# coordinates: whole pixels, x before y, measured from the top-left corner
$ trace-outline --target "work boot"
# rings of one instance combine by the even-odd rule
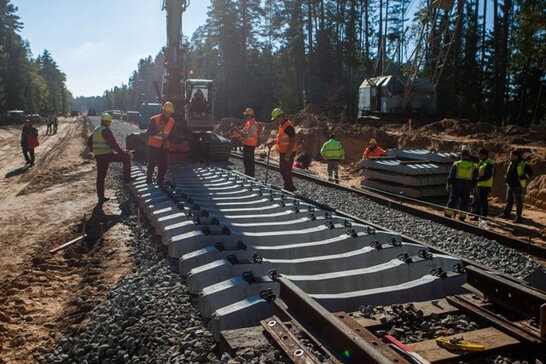
[[[504,213],[502,213],[497,217],[501,218],[508,219],[511,217],[510,214],[507,214],[503,212]]]
[[[111,199],[106,197],[102,197],[100,198],[99,199],[99,204],[103,204],[103,203],[108,201]]]
[[[335,180],[331,177],[329,177],[328,180],[329,182],[333,182]]]
[[[513,221],[515,223],[522,223],[522,219],[521,216],[516,217]]]

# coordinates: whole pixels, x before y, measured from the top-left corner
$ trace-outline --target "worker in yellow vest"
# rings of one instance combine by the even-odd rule
[[[521,223],[522,221],[523,198],[522,197],[527,186],[529,180],[532,176],[533,172],[526,160],[523,159],[522,152],[518,150],[513,150],[510,157],[511,160],[508,166],[505,178],[507,188],[506,197],[506,205],[500,217],[503,218],[510,218],[513,205],[515,201],[517,217],[514,219],[514,223]]]
[[[272,141],[268,143],[268,147],[276,146],[276,149],[279,154],[280,172],[284,182],[284,189],[290,191],[295,191],[296,189],[293,183],[292,172],[292,167],[296,155],[297,149],[295,138],[295,129],[293,123],[289,120],[285,118],[284,111],[279,108],[275,108],[271,114],[271,120],[278,124],[278,130],[276,138]]]
[[[474,163],[470,159],[470,154],[467,149],[463,149],[461,152],[459,161],[454,162],[449,171],[446,189],[450,195],[447,203],[447,207],[444,211],[445,216],[449,217],[453,217],[455,213],[454,209],[458,208],[460,211],[459,216],[459,220],[464,221],[467,216],[467,211],[471,190],[476,186],[477,174]]]
[[[489,156],[489,151],[483,147],[479,152],[479,162],[476,166],[478,172],[477,185],[474,191],[474,195],[471,207],[472,214],[479,215],[472,217],[472,220],[478,220],[479,216],[484,217],[488,217],[488,195],[492,188],[495,171],[493,160]]]
[[[156,166],[158,170],[157,175],[157,183],[162,185],[168,166],[168,138],[174,126],[174,120],[171,116],[174,112],[174,105],[170,102],[165,102],[162,107],[162,113],[154,116],[150,120],[147,131],[148,141],[148,153],[147,172],[146,183],[152,183],[154,170]]]
[[[121,150],[110,128],[113,119],[111,115],[104,112],[101,116],[101,124],[94,129],[87,142],[89,147],[94,154],[97,162],[97,172],[96,187],[99,205],[109,200],[105,195],[105,179],[110,162],[119,162],[123,163],[123,175],[125,183],[130,181],[130,175],[131,165],[129,152]]]
[[[243,153],[243,161],[245,169],[245,174],[251,177],[255,177],[255,162],[254,157],[255,149],[258,143],[258,125],[254,117],[254,110],[251,108],[247,108],[243,114],[246,120],[245,125],[243,129],[240,133],[242,137]]]

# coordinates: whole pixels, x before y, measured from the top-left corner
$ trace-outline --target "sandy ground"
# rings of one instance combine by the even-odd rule
[[[94,307],[101,301],[118,278],[132,271],[132,263],[123,240],[130,229],[119,222],[120,211],[115,198],[104,205],[104,210],[96,208],[95,181],[95,163],[84,143],[89,130],[83,119],[63,119],[60,123],[57,135],[44,137],[45,127],[40,127],[40,146],[36,148],[36,164],[28,170],[22,169],[24,162],[20,146],[20,128],[8,127],[0,128],[0,174],[5,177],[0,179],[0,277],[0,363],[26,363],[43,361],[47,352],[52,349],[55,341],[85,323]],[[54,255],[47,251],[82,234],[82,220],[85,214],[88,238]],[[107,230],[103,240],[98,240],[98,222],[104,222]],[[109,195],[113,195],[114,190],[108,190]]]

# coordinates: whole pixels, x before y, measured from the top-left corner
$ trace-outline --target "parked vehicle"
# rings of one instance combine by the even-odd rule
[[[127,111],[127,121],[133,123],[138,124],[139,120],[139,112],[137,111]]]
[[[29,118],[32,123],[36,123],[37,124],[42,122],[43,118],[38,114],[34,114],[30,115],[30,118]]]
[[[8,111],[7,114],[6,121],[9,123],[23,123],[25,119],[25,116],[24,111],[20,110],[10,110],[12,111]]]

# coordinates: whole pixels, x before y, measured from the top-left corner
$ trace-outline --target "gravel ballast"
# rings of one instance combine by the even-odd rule
[[[531,256],[503,246],[498,242],[455,229],[384,206],[356,193],[325,187],[304,179],[294,177],[297,194],[339,210],[359,217],[404,235],[423,241],[454,254],[464,257],[517,278],[525,278],[537,269],[546,270],[534,260]],[[282,179],[279,172],[271,169],[268,174],[268,183],[282,187]],[[231,168],[244,174],[244,167],[241,159],[231,157]],[[257,164],[256,169],[256,178],[263,182],[265,178],[265,167]]]

